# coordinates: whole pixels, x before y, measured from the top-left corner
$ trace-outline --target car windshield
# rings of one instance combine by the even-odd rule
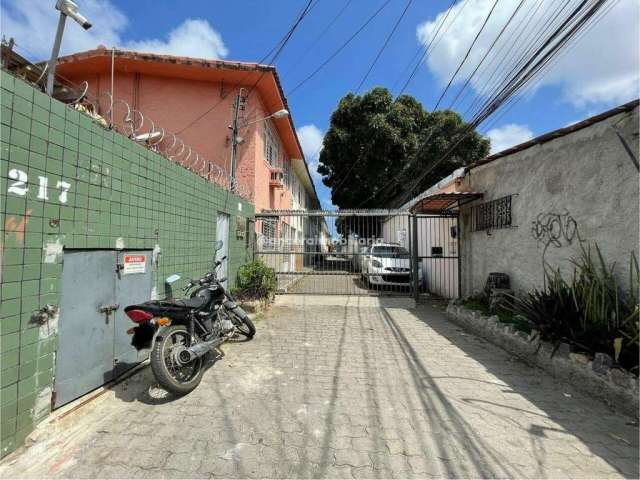
[[[372,255],[376,257],[383,258],[409,258],[409,252],[405,248],[398,246],[377,246],[372,248]]]

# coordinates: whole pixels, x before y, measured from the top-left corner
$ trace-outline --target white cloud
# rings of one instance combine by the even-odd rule
[[[56,1],[32,0],[4,0],[0,8],[0,24],[3,35],[8,38],[14,36],[19,52],[24,49],[21,53],[25,53],[34,60],[48,59],[56,32],[59,13],[54,7]],[[90,30],[85,31],[75,22],[69,19],[66,23],[61,52],[68,53],[95,48],[100,43],[110,46],[120,43],[120,36],[129,22],[122,12],[107,0],[86,0],[80,3],[79,10],[93,25]]]
[[[489,130],[486,135],[491,141],[491,154],[501,151],[529,140],[533,138],[533,133],[526,125],[508,124],[507,125]]]
[[[219,33],[214,30],[206,20],[198,19],[187,19],[169,33],[165,39],[147,39],[136,41],[128,41],[124,39],[127,28],[132,26],[125,15],[108,0],[84,0],[80,3],[79,10],[94,25],[87,32],[72,20],[67,20],[61,51],[62,55],[95,48],[101,44],[109,47],[113,46],[126,49],[207,58],[224,58],[228,52]],[[33,60],[43,60],[49,57],[55,34],[59,13],[54,7],[55,1],[33,0],[4,0],[0,7],[0,25],[2,33],[7,38],[14,36],[18,51]]]
[[[309,170],[312,176],[316,179],[320,179],[321,175],[317,171],[318,161],[324,135],[318,127],[312,124],[301,126],[296,131],[299,139],[307,162],[309,166]]]
[[[539,85],[560,85],[565,100],[576,106],[583,107],[589,104],[608,103],[621,103],[637,97],[640,86],[639,10],[636,1],[624,0],[617,3],[598,24],[589,30],[561,55],[556,63],[547,71]],[[440,36],[437,45],[430,54],[427,60],[428,67],[443,85],[447,83],[469,47],[495,0],[469,0],[455,4],[447,19],[447,25],[454,19],[444,36]],[[511,35],[516,28],[521,28],[520,21],[530,26],[515,45],[528,45],[527,32],[536,32],[538,20],[547,21],[550,13],[557,9],[555,0],[543,0],[540,9],[534,9],[538,2],[526,2],[518,13],[472,81],[470,86],[480,92],[498,62],[510,57],[516,50],[511,50],[513,39]],[[486,52],[518,4],[516,0],[499,2],[490,20],[473,49],[464,67],[458,75],[457,82],[463,81],[472,71]],[[434,20],[422,23],[417,28],[417,36],[420,42],[426,43],[434,36],[440,21],[446,15],[444,10]],[[530,13],[536,16],[527,17]]]
[[[166,41],[155,39],[127,43],[125,48],[138,51],[187,56],[192,56],[206,58],[225,58],[228,52],[219,33],[214,30],[206,20],[196,19],[187,19],[179,26],[170,32]]]

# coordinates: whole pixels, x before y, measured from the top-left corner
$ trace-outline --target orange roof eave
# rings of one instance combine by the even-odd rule
[[[271,113],[283,109],[290,110],[274,66],[261,64],[220,60],[209,60],[190,57],[163,55],[102,48],[78,53],[59,58],[57,69],[62,76],[83,76],[90,72],[110,72],[113,53],[114,69],[119,72],[142,73],[155,76],[190,79],[197,81],[222,82],[232,85],[238,85],[257,89],[266,109]],[[272,120],[290,157],[304,159],[304,155],[296,133],[291,115],[285,118]]]

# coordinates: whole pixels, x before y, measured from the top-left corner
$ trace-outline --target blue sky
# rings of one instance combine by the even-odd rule
[[[95,25],[88,33],[71,23],[67,29],[63,49],[65,53],[92,48],[98,44],[173,54],[255,61],[263,57],[283,34],[304,4],[304,0],[238,0],[234,2],[139,0],[135,1],[77,0],[81,10]],[[496,151],[553,129],[564,126],[637,97],[639,85],[638,4],[637,0],[617,0],[604,18],[571,48],[545,76],[537,88],[526,93],[515,106],[504,115],[481,125],[480,131],[492,138]],[[289,98],[293,118],[312,170],[316,164],[316,154],[333,109],[344,94],[354,90],[406,4],[406,0],[391,0],[379,16],[341,53],[325,68]],[[312,49],[312,42],[348,0],[320,0],[300,26],[276,63],[286,92],[312,71],[382,4],[384,0],[352,0],[340,18]],[[417,97],[430,110],[490,8],[493,0],[458,0],[448,19],[457,18],[419,71],[406,92]],[[435,26],[451,4],[450,0],[414,0],[387,48],[365,84],[364,89],[379,85],[391,88],[406,77],[401,75],[421,44],[430,40]],[[37,59],[47,58],[56,24],[55,0],[3,0],[2,5],[2,35],[15,37],[19,51]],[[474,50],[481,54],[517,4],[516,0],[502,0]],[[313,175],[324,207],[330,207],[330,191]],[[526,0],[532,6],[539,1],[548,6],[555,0]],[[471,85],[477,94],[482,85]]]

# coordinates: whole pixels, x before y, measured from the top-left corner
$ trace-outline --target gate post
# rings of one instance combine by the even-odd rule
[[[410,214],[411,226],[411,233],[412,237],[411,242],[412,246],[411,253],[411,265],[412,277],[413,295],[415,300],[418,301],[419,291],[418,262],[418,241],[417,222],[417,218],[416,214]]]
[[[460,299],[462,298],[462,280],[461,276],[462,272],[461,265],[462,260],[461,243],[461,230],[462,232],[461,223],[461,216],[459,210],[456,217],[456,229],[457,251],[457,281],[458,292],[457,298]]]

